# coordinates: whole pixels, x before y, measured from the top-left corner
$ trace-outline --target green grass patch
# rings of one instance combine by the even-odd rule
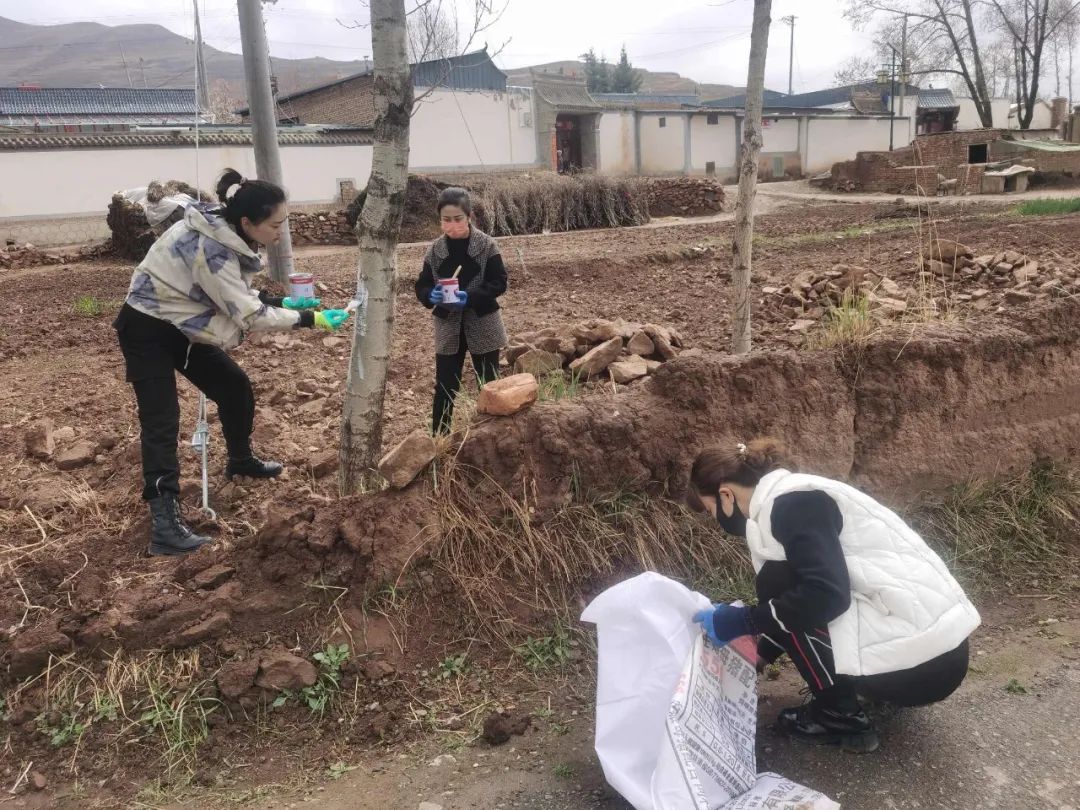
[[[863,346],[878,329],[878,325],[870,310],[870,302],[868,297],[849,289],[844,292],[840,305],[829,308],[819,329],[811,334],[808,343],[809,348],[824,349],[840,346]]]
[[[1017,208],[1017,212],[1023,216],[1037,216],[1060,215],[1075,213],[1080,213],[1080,197],[1074,198],[1050,199],[1040,199],[1028,201],[1020,204]]]
[[[104,313],[105,309],[104,303],[92,296],[84,295],[76,299],[73,309],[76,315],[87,318],[94,318],[99,317]]]

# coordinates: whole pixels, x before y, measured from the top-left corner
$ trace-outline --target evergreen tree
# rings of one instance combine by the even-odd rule
[[[614,70],[611,82],[612,92],[625,93],[638,93],[643,83],[643,77],[639,71],[634,68],[630,62],[624,45],[621,51],[620,59]]]
[[[581,56],[585,64],[584,68],[587,87],[590,92],[602,93],[609,92],[612,84],[611,69],[605,58],[596,56],[594,49],[590,48],[588,52]]]

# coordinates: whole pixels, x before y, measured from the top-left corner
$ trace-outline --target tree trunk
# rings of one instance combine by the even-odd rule
[[[410,115],[413,104],[413,89],[407,55],[407,32],[404,0],[370,0],[374,70],[375,136],[372,168],[365,201],[357,226],[360,250],[353,340],[342,422],[339,478],[343,495],[358,492],[368,474],[376,468],[381,453],[384,394],[393,335],[397,244],[403,215],[408,176]]]
[[[965,19],[971,50],[971,56],[974,75],[973,79],[975,100],[982,126],[986,128],[994,128],[992,100],[987,90],[986,75],[979,46],[971,0],[964,0],[963,4]],[[962,50],[957,46],[956,51],[962,56]]]
[[[762,147],[762,116],[765,68],[771,19],[772,0],[755,0],[746,96],[746,113],[740,159],[740,174],[739,191],[735,215],[734,261],[733,278],[735,300],[734,305],[732,339],[732,351],[736,354],[749,353],[752,343],[750,287],[751,283],[754,212],[759,158]]]

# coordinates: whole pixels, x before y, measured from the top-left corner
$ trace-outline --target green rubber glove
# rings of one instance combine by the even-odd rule
[[[321,303],[321,299],[312,297],[303,297],[297,298],[289,297],[285,297],[282,302],[282,306],[287,309],[297,311],[295,310],[316,309]]]
[[[314,320],[316,326],[330,332],[336,331],[348,320],[350,313],[344,310],[336,309],[319,311],[315,313]]]

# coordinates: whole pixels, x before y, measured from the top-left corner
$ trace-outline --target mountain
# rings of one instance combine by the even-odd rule
[[[147,24],[108,26],[92,22],[80,22],[49,26],[27,24],[0,17],[0,86],[15,86],[24,82],[49,87],[191,87],[194,79],[194,46],[192,40],[176,34],[159,25]],[[273,58],[273,66],[282,94],[365,70],[369,66],[361,61],[337,61],[320,58],[298,59]],[[203,51],[210,82],[225,81],[231,98],[242,101],[245,97],[242,55],[222,51],[206,45]]]
[[[697,94],[704,100],[727,98],[745,92],[743,87],[721,84],[699,83],[673,72],[655,72],[639,69],[644,78],[641,93],[670,94]],[[584,62],[569,60],[507,70],[510,84],[517,86],[527,86],[531,83],[530,70],[559,74],[584,76]]]

